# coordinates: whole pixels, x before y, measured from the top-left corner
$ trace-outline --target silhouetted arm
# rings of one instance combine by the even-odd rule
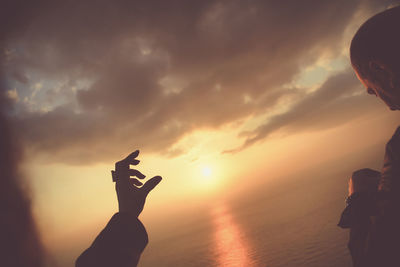
[[[119,267],[126,266],[137,266],[140,256],[148,242],[148,237],[145,228],[141,222],[135,217],[125,213],[116,213],[111,219],[107,225],[97,237],[89,248],[82,253],[76,262],[76,267],[104,267],[115,266]]]
[[[136,165],[140,162],[136,158],[140,151],[135,151],[126,158],[120,161],[115,164],[115,171],[112,171],[113,181],[115,181],[119,207],[119,212],[114,215],[104,229],[97,237],[91,246],[80,255],[76,262],[76,267],[107,267],[128,267],[137,266],[140,256],[148,242],[148,237],[145,228],[138,218],[144,207],[145,201],[148,194],[162,179],[159,175],[150,179],[144,184],[135,178],[131,178],[132,175],[140,179],[144,179],[145,175],[135,169],[130,169],[130,165]]]

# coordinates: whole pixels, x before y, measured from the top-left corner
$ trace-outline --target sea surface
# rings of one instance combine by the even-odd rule
[[[351,267],[351,260],[347,247],[348,231],[337,227],[340,214],[344,207],[344,201],[347,191],[347,182],[351,173],[348,169],[336,170],[330,166],[325,167],[331,171],[322,172],[321,169],[304,172],[293,177],[285,177],[278,183],[258,187],[249,193],[243,193],[233,198],[221,200],[205,207],[200,207],[189,212],[184,216],[177,216],[163,222],[160,230],[148,228],[150,242],[141,259],[139,266],[143,267],[166,266],[244,266],[255,267],[262,266],[281,267],[299,267],[303,266],[312,267]]]

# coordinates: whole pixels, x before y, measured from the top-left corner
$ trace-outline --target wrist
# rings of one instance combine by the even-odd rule
[[[135,209],[129,208],[130,207],[119,206],[119,212],[120,214],[124,214],[124,215],[137,218],[140,214],[140,211],[139,211]]]
[[[132,212],[126,211],[119,211],[118,213],[121,217],[133,219],[138,219],[138,214]]]

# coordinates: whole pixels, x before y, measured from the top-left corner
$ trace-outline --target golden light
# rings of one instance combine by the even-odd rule
[[[202,172],[203,176],[208,177],[210,177],[212,174],[212,169],[210,167],[206,166],[202,168]]]
[[[250,256],[250,252],[251,250],[240,226],[235,222],[233,217],[228,209],[225,205],[221,204],[217,204],[213,211],[215,230],[215,249],[218,253],[218,266],[247,267],[253,266],[253,261]]]
[[[208,192],[212,192],[209,190],[213,190],[217,189],[219,184],[221,184],[222,180],[220,166],[214,163],[207,162],[203,162],[197,164],[196,170],[192,177],[195,179],[191,180],[196,184],[196,188],[201,190],[202,189],[207,191]]]

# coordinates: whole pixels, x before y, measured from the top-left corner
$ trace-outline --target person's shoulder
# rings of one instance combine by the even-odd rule
[[[400,153],[400,125],[396,130],[393,135],[389,141],[386,146],[386,149],[389,149],[397,151]]]
[[[395,136],[399,137],[400,135],[400,127],[399,125],[395,132],[393,136]]]
[[[400,142],[400,126],[398,126],[391,139],[391,141],[394,140],[396,140],[396,142]]]

